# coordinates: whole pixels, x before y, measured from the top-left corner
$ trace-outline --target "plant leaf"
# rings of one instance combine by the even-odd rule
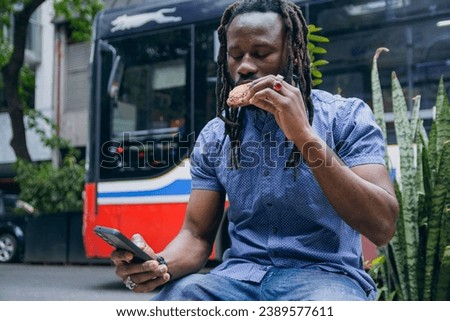
[[[443,301],[450,301],[450,285],[449,287],[450,281],[450,244],[445,249],[444,255],[443,256],[442,263],[440,266],[440,272],[438,276],[438,279],[436,293],[436,300]]]
[[[417,213],[418,209],[418,198],[415,183],[415,173],[413,143],[411,139],[410,124],[408,120],[406,103],[401,86],[394,72],[392,74],[392,86],[393,108],[395,116],[394,122],[400,153],[401,187],[402,193],[402,197],[401,201],[403,205],[402,212],[399,219],[403,221],[403,233],[405,237],[405,242],[406,260],[409,290],[408,296],[408,300],[418,300],[417,277],[418,241],[418,217]]]
[[[323,43],[328,43],[329,41],[330,40],[326,37],[313,34],[309,34],[308,37],[310,41],[318,42]]]
[[[447,204],[450,200],[450,140],[442,146],[441,162],[439,170],[436,176],[435,184],[432,193],[432,210],[428,222],[428,228],[426,248],[424,290],[424,300],[429,300],[433,299],[433,288],[437,287],[435,274],[436,262],[439,262],[439,257],[441,253],[447,245],[447,232],[444,227],[449,227],[447,222],[449,209]]]
[[[388,52],[390,50],[386,48],[378,48],[373,58],[371,74],[371,79],[372,99],[373,109],[375,118],[378,125],[382,130],[385,141],[385,146],[387,146],[387,135],[386,124],[384,118],[384,110],[383,97],[379,78],[378,67],[377,63],[379,55],[384,51]],[[386,147],[385,158],[385,162],[388,169],[390,169],[390,164],[388,152]]]

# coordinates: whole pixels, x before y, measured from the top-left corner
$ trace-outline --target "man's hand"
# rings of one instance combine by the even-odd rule
[[[143,293],[152,291],[159,286],[164,284],[170,280],[170,275],[168,272],[168,267],[165,265],[161,265],[155,260],[150,260],[143,263],[131,263],[133,258],[133,254],[127,251],[121,250],[114,250],[111,255],[111,259],[116,267],[116,273],[133,292],[138,292]],[[145,252],[152,257],[156,257],[156,255],[152,249],[138,233],[132,236],[132,241]]]
[[[298,138],[303,141],[308,141],[309,134],[311,136],[312,129],[309,123],[304,102],[299,89],[276,76],[271,75],[260,78],[252,82],[250,87],[248,96],[251,97],[249,103],[273,114],[279,126],[285,135],[287,139],[294,141]]]

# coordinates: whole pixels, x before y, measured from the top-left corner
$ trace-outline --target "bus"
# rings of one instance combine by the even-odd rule
[[[116,228],[128,236],[139,232],[156,252],[161,251],[177,234],[182,224],[190,192],[189,155],[197,135],[206,123],[216,115],[216,103],[215,90],[218,43],[216,32],[222,12],[233,0],[169,0],[165,1],[143,1],[134,5],[110,8],[101,12],[95,20],[90,63],[90,79],[89,140],[87,144],[87,172],[84,197],[83,236],[86,255],[90,258],[108,258],[112,248],[93,233],[94,226],[101,225]],[[408,86],[409,93],[422,92],[422,101],[433,101],[439,77],[450,78],[450,34],[440,21],[450,20],[450,4],[445,0],[434,0],[432,5],[427,2],[362,0],[352,1],[317,0],[295,1],[301,6],[308,22],[324,28],[324,35],[331,39],[329,44],[324,44],[330,54],[325,57],[331,63],[323,68],[324,80],[321,89],[362,98],[370,105],[370,70],[373,53],[380,46],[389,47],[392,52],[379,59],[379,68],[384,91],[390,91],[388,78],[394,69],[401,82]],[[226,220],[218,234],[211,260],[219,259],[228,245]],[[363,248],[370,258],[376,255],[373,246],[363,240]],[[420,112],[426,117],[431,114],[431,102]],[[394,143],[391,129],[388,139],[390,143]]]
[[[127,237],[139,232],[156,252],[161,251],[175,236],[181,228],[190,192],[189,154],[198,133],[207,122],[215,116],[215,98],[217,39],[215,34],[221,14],[232,1],[179,1],[147,2],[138,5],[106,10],[100,13],[95,19],[91,58],[91,90],[89,118],[89,141],[87,147],[87,173],[83,219],[83,238],[87,257],[105,258],[111,254],[111,247],[94,234],[93,229],[97,224],[120,229]],[[215,247],[219,256],[221,244],[225,244],[225,240],[219,239]]]

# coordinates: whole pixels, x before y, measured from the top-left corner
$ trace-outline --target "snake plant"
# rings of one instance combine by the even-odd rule
[[[382,268],[377,267],[377,278],[382,299],[411,300],[450,300],[450,106],[442,78],[439,84],[435,105],[436,115],[428,135],[419,116],[420,96],[415,97],[412,113],[409,115],[403,91],[394,71],[392,77],[392,107],[394,114],[394,123],[400,158],[399,178],[394,181],[400,206],[400,212],[395,236],[387,246],[378,249],[383,260],[377,259]],[[377,65],[380,53],[388,49],[380,47],[374,56],[372,68],[372,89],[374,114],[386,137],[383,100]],[[387,154],[386,163],[389,169],[391,163]]]

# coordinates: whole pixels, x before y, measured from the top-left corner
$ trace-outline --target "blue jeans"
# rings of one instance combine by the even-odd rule
[[[187,300],[198,301],[273,301],[277,300],[284,301],[350,301],[373,300],[374,294],[368,295],[355,280],[343,274],[335,273],[314,269],[275,268],[271,267],[260,283],[246,282],[212,274],[192,274],[166,285],[152,300],[157,301],[183,301]]]

